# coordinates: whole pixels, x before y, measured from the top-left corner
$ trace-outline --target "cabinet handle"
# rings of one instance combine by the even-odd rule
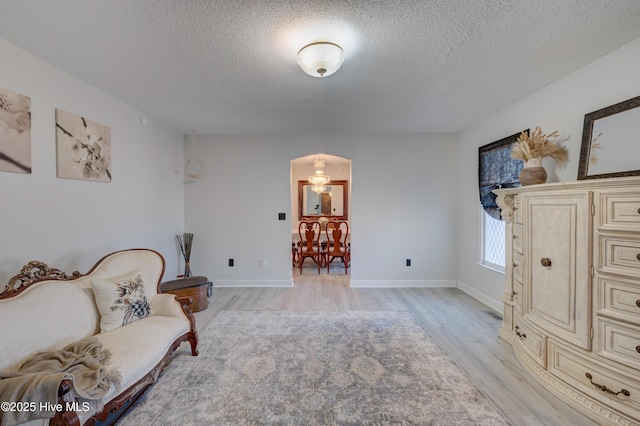
[[[639,354],[640,352],[640,345],[638,346],[636,346],[636,350]]]
[[[593,382],[591,373],[586,373],[586,377],[589,379],[591,384],[603,391],[614,395],[622,394],[627,397],[631,395],[629,391],[625,389],[621,389],[620,391],[616,392],[615,392],[603,385],[598,384]]]
[[[515,333],[518,337],[522,339],[526,339],[526,333],[520,333],[518,324],[515,328]]]
[[[548,258],[542,258],[540,262],[541,262],[542,266],[546,267],[550,267],[552,263],[552,261]]]
[[[513,263],[513,267],[516,268],[519,266],[517,263]]]
[[[640,253],[636,256],[639,261],[640,259]]]
[[[638,300],[634,303],[636,303],[636,306],[640,308],[640,300]]]
[[[638,214],[640,214],[640,208],[638,208]]]

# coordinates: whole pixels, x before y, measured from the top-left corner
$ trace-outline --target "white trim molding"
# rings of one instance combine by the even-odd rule
[[[494,299],[478,291],[472,287],[459,281],[458,280],[457,285],[458,288],[489,307],[501,315],[503,314],[503,301]]]

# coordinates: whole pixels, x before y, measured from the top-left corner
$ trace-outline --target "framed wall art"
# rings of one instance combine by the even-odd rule
[[[585,115],[578,173],[578,180],[640,175],[640,156],[638,155],[640,147],[640,96],[619,103]]]
[[[4,88],[0,88],[0,171],[23,173],[27,174],[31,173],[31,98]]]
[[[109,127],[65,111],[56,108],[57,173],[57,177],[105,182],[111,182],[111,131]]]

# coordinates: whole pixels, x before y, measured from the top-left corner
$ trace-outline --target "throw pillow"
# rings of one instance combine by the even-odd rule
[[[113,280],[107,280],[95,279],[91,282],[96,302],[101,315],[100,327],[102,332],[109,331],[146,317],[152,314],[151,308],[148,300],[144,293],[144,285],[142,275],[137,271],[132,274],[124,278]]]

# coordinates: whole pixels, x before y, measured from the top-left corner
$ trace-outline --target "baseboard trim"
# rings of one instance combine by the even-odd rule
[[[470,286],[458,281],[457,286],[458,288],[466,293],[489,307],[501,315],[503,314],[503,307],[504,303],[502,301],[491,298]]]
[[[426,288],[449,287],[456,287],[456,281],[452,280],[354,280],[352,279],[350,283],[350,287],[355,288]]]
[[[293,287],[293,280],[221,280],[219,281],[213,281],[214,288],[219,287],[285,287],[283,288]]]

